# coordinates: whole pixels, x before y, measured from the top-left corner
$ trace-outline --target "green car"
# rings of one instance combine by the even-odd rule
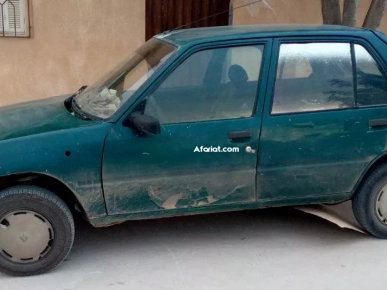
[[[72,247],[74,236],[73,215],[81,213],[94,227],[104,227],[130,220],[302,204],[335,203],[352,200],[354,214],[363,228],[376,237],[387,238],[387,37],[380,32],[340,26],[235,26],[171,31],[155,36],[95,84],[82,87],[76,94],[0,108],[0,271],[13,275],[31,275],[46,272],[62,262]]]

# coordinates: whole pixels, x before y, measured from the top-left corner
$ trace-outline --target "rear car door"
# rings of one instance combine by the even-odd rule
[[[387,124],[378,124],[375,120],[387,118],[387,85],[385,69],[379,55],[365,39],[336,37],[307,38],[280,38],[275,40],[272,60],[275,65],[271,67],[268,97],[265,105],[260,145],[257,183],[259,200],[268,204],[281,202],[285,204],[316,201],[340,200],[349,197],[358,181],[371,162],[386,151],[387,139]]]
[[[104,151],[103,180],[104,191],[109,214],[141,214],[160,215],[164,213],[172,214],[184,210],[207,210],[211,206],[234,206],[254,203],[256,199],[255,182],[258,143],[266,80],[271,49],[271,39],[258,41],[220,43],[195,48],[182,57],[177,65],[166,71],[156,84],[141,96],[133,109],[129,111],[123,119],[134,111],[157,118],[161,125],[161,135],[138,136],[131,129],[124,126],[122,120],[118,122],[107,137]]]

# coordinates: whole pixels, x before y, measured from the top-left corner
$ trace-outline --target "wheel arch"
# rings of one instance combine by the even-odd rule
[[[375,158],[371,161],[369,165],[364,171],[356,185],[351,196],[351,198],[353,197],[355,193],[359,190],[365,181],[376,169],[385,164],[387,164],[387,152],[384,152],[383,154]]]
[[[86,211],[76,195],[64,182],[52,176],[46,174],[31,172],[26,172],[24,173],[18,173],[0,176],[0,190],[14,186],[21,185],[32,185],[40,187],[49,190],[63,200],[69,208],[73,211],[75,210],[80,213],[86,216]]]

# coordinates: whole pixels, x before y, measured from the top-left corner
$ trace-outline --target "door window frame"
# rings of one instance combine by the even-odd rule
[[[260,71],[260,78],[258,82],[253,111],[250,117],[230,119],[204,120],[200,121],[163,124],[165,126],[180,124],[211,122],[218,122],[243,119],[244,120],[252,119],[258,116],[261,117],[263,109],[271,59],[273,39],[271,38],[256,38],[250,39],[240,39],[220,41],[215,41],[191,46],[186,49],[182,47],[178,50],[177,56],[164,66],[144,90],[143,90],[136,96],[134,101],[127,105],[124,109],[119,121],[123,121],[134,109],[141,105],[145,98],[153,93],[172,72],[188,58],[192,55],[200,51],[204,50],[240,46],[249,46],[260,45],[264,46]]]
[[[278,37],[273,39],[273,49],[271,59],[271,65],[268,79],[265,103],[264,114],[270,117],[274,117],[287,115],[310,114],[315,114],[327,112],[347,110],[357,110],[366,109],[372,107],[385,107],[387,104],[365,106],[357,107],[357,80],[355,56],[353,52],[354,46],[356,44],[361,45],[374,59],[384,75],[387,73],[387,68],[382,64],[384,64],[383,60],[371,43],[364,38],[347,36],[344,37],[340,36],[315,36],[313,37]],[[279,59],[280,47],[283,44],[301,44],[304,43],[346,43],[350,44],[352,64],[352,70],[354,81],[354,91],[355,105],[354,107],[340,108],[312,111],[288,112],[284,113],[272,114],[272,109],[274,100],[275,86],[277,78],[277,72]]]

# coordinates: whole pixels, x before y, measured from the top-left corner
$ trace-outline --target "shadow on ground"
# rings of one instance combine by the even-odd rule
[[[136,247],[137,251],[145,250],[155,242],[154,246],[172,241],[191,242],[199,240],[204,247],[207,242],[209,246],[215,242],[220,244],[225,240],[242,240],[250,239],[264,243],[274,238],[279,238],[285,242],[293,238],[310,239],[314,243],[321,241],[325,244],[347,243],[353,241],[372,238],[346,229],[342,229],[320,218],[303,213],[290,208],[276,208],[274,209],[266,209],[213,214],[197,215],[138,221],[129,221],[119,225],[105,228],[93,228],[84,221],[76,220],[77,234],[73,250],[85,253],[96,248],[89,246],[98,244],[101,250],[109,250],[112,246],[125,248]]]

